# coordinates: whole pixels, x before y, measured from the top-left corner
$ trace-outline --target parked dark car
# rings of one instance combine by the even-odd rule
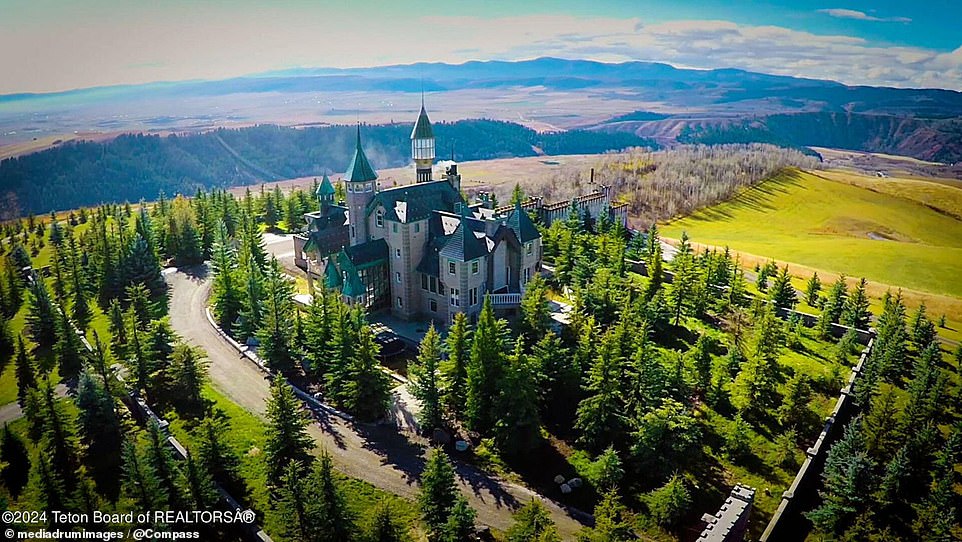
[[[375,335],[374,341],[380,346],[380,358],[385,359],[390,358],[398,355],[404,352],[406,348],[405,342],[392,332],[388,331],[381,331]]]

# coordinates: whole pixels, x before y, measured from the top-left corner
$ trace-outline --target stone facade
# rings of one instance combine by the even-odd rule
[[[456,163],[450,162],[440,180],[433,179],[434,138],[424,105],[410,137],[417,171],[416,183],[383,189],[378,186],[377,175],[364,153],[358,128],[355,154],[343,178],[346,191],[346,206],[333,205],[333,187],[318,191],[322,211],[306,215],[308,231],[294,238],[296,263],[311,274],[309,284],[322,283],[326,288],[339,290],[345,303],[362,304],[370,310],[388,309],[401,319],[431,319],[443,325],[449,324],[457,312],[464,312],[474,321],[488,293],[496,310],[517,309],[526,283],[542,270],[542,238],[529,213],[542,219],[554,217],[544,204],[532,209],[528,203],[494,209],[486,200],[470,205],[460,193],[461,179]],[[573,203],[561,203],[563,210],[578,204],[593,216],[612,210],[607,187],[598,192],[584,196]]]

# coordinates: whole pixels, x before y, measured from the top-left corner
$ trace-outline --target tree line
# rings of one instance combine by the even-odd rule
[[[273,125],[260,125],[241,129],[223,129],[197,134],[161,136],[137,134],[123,135],[106,142],[70,142],[36,153],[0,161],[0,186],[5,187],[0,219],[9,219],[28,214],[155,198],[160,194],[192,194],[202,188],[207,190],[343,171],[353,152],[355,127],[345,126],[314,127],[298,129]],[[435,125],[439,157],[456,148],[458,160],[472,160],[534,155],[538,152],[549,154],[597,153],[637,146],[656,147],[653,143],[631,134],[576,130],[556,133],[540,133],[513,123],[485,120],[466,120]],[[366,153],[377,168],[397,167],[409,163],[409,124],[391,124],[364,127]]]

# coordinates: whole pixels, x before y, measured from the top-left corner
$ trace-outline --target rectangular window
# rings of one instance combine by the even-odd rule
[[[479,262],[477,261],[473,261],[471,266],[472,272],[472,274],[478,274],[479,272]]]
[[[364,297],[362,296],[357,296],[356,299],[356,303],[359,304],[363,304],[364,302]]]
[[[478,304],[478,289],[476,286],[475,288],[471,288],[469,291],[470,297],[470,306],[474,306]]]
[[[396,272],[395,274],[397,283],[401,283],[402,281],[400,272]]]
[[[398,308],[402,308],[403,306],[403,302],[401,297],[399,295],[396,300],[396,303]]]
[[[392,229],[393,233],[397,233],[398,231],[398,227],[397,223],[393,223],[392,225]]]
[[[533,244],[532,242],[528,242],[525,244],[526,254],[531,255],[533,251]]]
[[[450,304],[453,306],[460,306],[460,302],[459,289],[455,288],[450,288]]]
[[[369,183],[371,182],[365,184],[365,192],[372,192],[373,190],[373,183]]]
[[[437,280],[435,277],[431,276],[430,278],[429,276],[429,290],[433,293],[437,293]]]
[[[526,267],[523,271],[523,283],[527,283],[530,279],[530,268]]]
[[[420,223],[415,223],[414,227],[414,231],[415,233],[419,233],[420,231]]]
[[[428,279],[427,275],[423,274],[421,274],[421,287],[424,291],[428,289]]]
[[[449,274],[453,274],[452,275],[456,274],[456,266],[455,262],[451,261],[449,261]]]
[[[384,218],[382,209],[378,209],[376,213],[376,226],[380,228],[382,228],[384,224],[382,223],[384,222],[383,218]]]
[[[443,283],[439,281],[438,284],[438,294],[442,296],[446,295],[445,294],[445,287]]]
[[[396,258],[400,258],[401,256],[401,249],[399,248],[395,248]]]
[[[434,299],[430,300],[430,308],[431,312],[437,312],[437,308],[438,309],[436,300],[432,300]]]

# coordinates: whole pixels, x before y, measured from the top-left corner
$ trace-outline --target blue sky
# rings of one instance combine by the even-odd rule
[[[53,91],[81,87],[166,80],[219,78],[300,66],[365,66],[423,61],[460,62],[479,59],[516,59],[551,56],[609,61],[648,60],[695,68],[733,67],[770,73],[832,79],[847,83],[962,89],[962,0],[901,1],[722,0],[670,1],[569,0],[541,1],[326,1],[279,0],[274,2],[196,0],[129,1],[0,0],[0,93]]]

